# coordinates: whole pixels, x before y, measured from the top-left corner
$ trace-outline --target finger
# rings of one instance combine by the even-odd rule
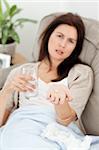
[[[28,89],[26,90],[34,91],[34,90],[36,87],[36,85],[29,83],[28,83],[24,86]]]
[[[59,96],[56,96],[55,99],[54,104],[56,104],[56,105],[60,103],[60,101],[59,103],[60,99]]]
[[[49,90],[47,93],[47,99],[50,99],[51,95],[51,92]]]
[[[52,89],[51,91],[50,89],[47,93],[47,98],[50,99],[53,93]]]
[[[55,99],[54,95],[51,95],[50,100],[49,98],[50,102],[54,102],[55,100]]]
[[[65,100],[68,101],[72,101],[66,96]]]
[[[62,104],[67,100],[68,102],[68,96],[67,98],[65,93],[62,93],[60,96],[60,104]]]
[[[23,74],[25,75],[19,75],[19,78],[26,81],[31,80],[34,78],[32,76],[28,74]]]
[[[64,97],[60,97],[59,100],[59,104],[64,104],[65,100],[65,98]]]
[[[28,81],[25,80],[20,78],[15,78],[14,81],[21,84],[25,85]]]
[[[14,89],[18,88],[20,92],[21,91],[33,91],[34,89],[33,85],[32,88],[29,84],[27,87],[27,84],[22,84],[16,81],[12,81],[13,88],[16,88]]]
[[[66,99],[69,101],[71,101],[73,98],[69,89],[67,87],[66,92]]]
[[[26,87],[23,85],[17,82],[13,81],[12,80],[12,85],[14,89],[19,89],[19,91],[27,91],[28,90],[27,87]]]
[[[55,95],[53,91],[51,91],[49,101],[51,102],[55,101]]]
[[[14,86],[16,83],[17,87],[19,83],[20,86],[24,86],[25,87],[29,80],[25,80],[25,78],[21,78],[21,76],[16,76],[13,80],[13,82]]]
[[[26,92],[27,90],[21,87],[16,86],[12,89],[15,91],[22,92]]]
[[[15,81],[16,82],[20,84],[22,86],[26,87],[30,90],[34,90],[36,87],[35,83],[31,80],[25,80],[25,78],[18,77],[20,78],[16,78]],[[27,79],[29,79],[28,77]]]

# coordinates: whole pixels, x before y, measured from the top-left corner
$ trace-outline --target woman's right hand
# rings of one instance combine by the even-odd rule
[[[35,87],[36,86],[31,85],[33,84],[29,84],[29,81],[33,79],[33,77],[30,77],[32,76],[25,74],[27,75],[21,75],[23,74],[19,75],[21,74],[17,75],[16,76],[12,78],[11,82],[5,85],[3,89],[4,90],[7,92],[8,92],[12,93],[13,91],[24,92],[29,91],[33,91]]]

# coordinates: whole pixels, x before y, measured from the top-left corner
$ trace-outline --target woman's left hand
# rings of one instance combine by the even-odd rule
[[[50,102],[54,104],[63,104],[65,100],[70,101],[72,100],[72,96],[69,89],[65,86],[61,84],[56,84],[58,85],[54,84],[50,87],[50,88],[47,94],[47,97]]]

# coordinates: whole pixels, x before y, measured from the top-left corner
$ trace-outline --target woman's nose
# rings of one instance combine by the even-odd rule
[[[66,46],[66,40],[62,40],[60,43],[61,47],[65,48]]]

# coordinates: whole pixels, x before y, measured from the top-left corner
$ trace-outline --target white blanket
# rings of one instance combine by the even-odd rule
[[[88,136],[84,136],[82,133],[74,123],[71,124],[67,127],[63,126],[59,124],[55,121],[55,113],[50,107],[44,106],[25,106],[27,107],[20,108],[13,112],[9,119],[7,123],[1,132],[0,141],[0,150],[47,150],[78,150],[80,147],[80,150],[89,150],[92,138]]]

